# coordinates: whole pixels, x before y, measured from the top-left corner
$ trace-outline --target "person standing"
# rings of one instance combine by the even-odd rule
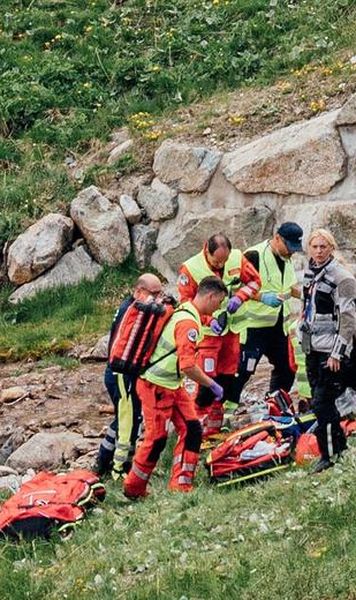
[[[104,382],[114,407],[115,415],[114,419],[108,427],[104,438],[100,445],[98,454],[93,469],[101,476],[113,471],[114,478],[128,471],[130,467],[142,420],[140,403],[136,391],[136,378],[121,374],[114,373],[108,363],[104,377]],[[111,347],[125,313],[135,300],[143,302],[152,302],[162,294],[162,284],[158,277],[151,273],[144,273],[136,281],[133,293],[122,302],[114,317],[109,336],[108,355],[110,355]]]
[[[214,313],[213,318],[205,319],[203,325],[203,333],[204,337],[198,347],[198,363],[206,374],[217,379],[224,389],[224,400],[233,400],[235,395],[236,370],[239,354],[239,333],[241,326],[241,321],[238,317],[241,305],[257,293],[261,284],[259,274],[239,249],[233,249],[230,239],[223,233],[218,233],[211,236],[206,242],[201,252],[195,255],[183,263],[179,270],[178,287],[179,297],[181,302],[193,300],[199,283],[204,277],[214,275],[220,278],[228,288],[228,295],[219,309]],[[207,414],[205,434],[208,435],[219,431],[223,420],[223,404],[219,402],[207,407],[200,407],[199,412],[201,417]]]
[[[333,466],[333,456],[338,457],[346,448],[346,437],[340,425],[340,416],[335,404],[336,399],[349,386],[353,376],[352,370],[356,369],[355,356],[356,313],[356,279],[335,256],[336,242],[331,233],[324,229],[317,229],[311,233],[308,242],[309,264],[304,274],[303,287],[303,307],[302,318],[299,326],[302,348],[306,354],[307,373],[312,392],[312,406],[317,418],[316,434],[321,457],[312,470],[313,473],[318,473]]]
[[[221,400],[223,393],[222,387],[215,381],[201,370],[196,361],[196,346],[201,337],[201,316],[211,314],[219,307],[227,292],[225,284],[218,277],[206,277],[200,283],[193,301],[184,302],[175,311],[163,330],[151,359],[152,364],[138,380],[136,388],[142,404],[145,425],[144,437],[135,454],[132,467],[124,482],[124,493],[129,499],[147,496],[147,485],[152,472],[166,444],[170,420],[179,436],[174,450],[173,463],[169,485],[169,489],[189,493],[193,488],[193,480],[198,461],[202,434],[200,422],[197,417],[193,399],[189,396],[183,385],[183,377],[186,376],[200,385],[208,387],[214,397]]]
[[[242,346],[237,378],[235,402],[239,402],[242,389],[255,371],[260,360],[264,354],[273,366],[270,381],[269,392],[283,389],[288,392],[293,385],[296,369],[293,350],[289,337],[290,321],[290,309],[289,302],[291,297],[300,298],[300,293],[296,286],[297,278],[291,257],[294,253],[302,250],[302,241],[303,231],[297,223],[291,222],[286,222],[281,224],[273,237],[250,248],[244,253],[246,257],[260,274],[262,285],[258,294],[243,306],[238,315],[244,324],[244,329],[241,335]]]

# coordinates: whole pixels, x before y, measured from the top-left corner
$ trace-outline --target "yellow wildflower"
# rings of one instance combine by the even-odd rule
[[[229,115],[229,122],[234,125],[238,126],[242,125],[245,121],[246,119],[244,116],[240,115]]]
[[[319,112],[324,110],[326,106],[325,101],[322,99],[318,99],[320,100],[314,100],[310,102],[309,106],[312,112],[315,113]]]

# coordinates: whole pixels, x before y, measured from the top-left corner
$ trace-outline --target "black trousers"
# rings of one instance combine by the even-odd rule
[[[348,385],[349,363],[347,359],[342,361],[340,371],[336,372],[331,371],[327,366],[328,353],[313,351],[306,355],[306,365],[308,378],[312,392],[312,407],[317,418],[318,424],[315,432],[322,458],[326,459],[330,459],[334,454],[338,454],[346,448],[346,440],[345,435],[340,425],[340,415],[335,404],[337,397],[343,393]]]
[[[240,363],[238,367],[238,374],[235,385],[235,401],[239,402],[240,396],[243,388],[254,372],[262,356],[265,355],[273,366],[270,382],[270,392],[283,388],[286,392],[290,390],[293,384],[295,376],[295,372],[290,363],[289,338],[284,333],[282,324],[279,320],[275,326],[263,328],[252,328],[248,329],[246,343],[241,346]]]

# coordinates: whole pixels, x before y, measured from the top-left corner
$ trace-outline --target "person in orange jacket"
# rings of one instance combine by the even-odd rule
[[[239,337],[239,332],[245,320],[239,316],[238,308],[246,301],[255,297],[261,285],[261,280],[259,274],[252,264],[246,259],[240,250],[232,248],[230,240],[222,232],[211,236],[205,243],[202,251],[184,262],[179,270],[178,287],[180,301],[191,300],[195,295],[198,285],[202,278],[210,274],[219,277],[228,286],[229,295],[220,311],[220,319],[218,314],[212,318],[204,320],[204,338],[200,344],[198,352],[199,364],[206,374],[216,378],[224,389],[224,400],[235,400],[236,373],[240,350]],[[207,407],[204,389],[197,395],[197,402],[201,405],[198,409],[198,413],[205,423],[204,434],[209,435],[220,431],[223,419],[223,404],[219,402]],[[221,318],[226,319],[225,327],[222,326]]]
[[[201,426],[196,413],[194,402],[183,386],[183,380],[185,376],[208,389],[213,398],[221,400],[223,395],[223,389],[216,381],[204,373],[197,364],[196,355],[196,346],[202,336],[201,315],[211,315],[220,305],[227,293],[227,288],[220,278],[211,275],[200,282],[194,299],[179,305],[163,330],[151,359],[151,366],[137,381],[137,392],[141,400],[145,426],[144,439],[135,454],[131,471],[124,480],[124,492],[127,497],[133,498],[142,497],[147,494],[146,488],[151,474],[166,443],[170,420],[178,433],[178,440],[175,448],[169,488],[177,491],[188,492],[192,490],[194,476],[198,460],[202,435]]]

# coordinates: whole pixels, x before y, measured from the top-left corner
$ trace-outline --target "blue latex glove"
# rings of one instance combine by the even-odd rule
[[[275,292],[266,292],[261,294],[261,296],[260,301],[266,305],[275,308],[280,307],[283,301],[279,298]]]
[[[233,296],[229,299],[228,303],[227,308],[228,313],[235,313],[241,305],[242,304],[242,300],[238,297],[237,296]]]
[[[222,333],[223,329],[216,319],[215,318],[211,320],[210,327],[210,328],[214,334],[219,335]]]
[[[211,390],[215,397],[216,402],[217,401],[221,401],[223,399],[224,391],[223,387],[219,385],[216,381],[212,381],[214,382],[209,386]]]

